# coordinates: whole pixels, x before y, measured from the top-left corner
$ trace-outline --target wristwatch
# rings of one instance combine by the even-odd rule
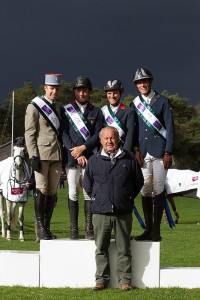
[[[170,152],[166,152],[163,154],[167,155],[172,156],[172,153]]]

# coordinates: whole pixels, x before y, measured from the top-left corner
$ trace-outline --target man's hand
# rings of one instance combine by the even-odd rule
[[[32,157],[31,162],[32,170],[38,172],[40,172],[41,168],[41,162],[39,158],[40,157]]]
[[[34,186],[35,185],[32,185],[28,180],[25,184],[28,190],[33,190]]]
[[[86,157],[82,155],[83,156],[81,156],[77,159],[78,165],[83,166],[81,167],[85,167],[87,163],[87,161]]]
[[[170,154],[164,154],[163,159],[163,164],[165,169],[169,169],[172,164],[172,155]]]
[[[134,154],[137,160],[141,167],[143,167],[144,161],[144,159],[141,153],[139,152],[141,151],[135,151]]]
[[[87,150],[86,149],[85,145],[80,145],[82,146],[78,146],[70,149],[71,153],[72,156],[76,159],[81,156],[81,154],[85,151],[83,150]]]

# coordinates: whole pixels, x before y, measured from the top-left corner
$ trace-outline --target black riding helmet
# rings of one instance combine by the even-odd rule
[[[124,92],[124,88],[122,83],[121,81],[116,79],[117,80],[109,80],[104,87],[105,92],[111,91],[114,90],[119,90],[121,94]]]
[[[153,78],[152,74],[148,69],[142,68],[138,68],[135,73],[134,78],[133,76],[133,81],[134,83],[140,80],[145,79],[149,79],[153,80]]]
[[[73,84],[73,91],[76,88],[87,88],[92,91],[92,84],[89,78],[81,76],[80,76],[76,78]]]

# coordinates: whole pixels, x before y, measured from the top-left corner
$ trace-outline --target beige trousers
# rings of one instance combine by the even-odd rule
[[[50,196],[52,196],[56,194],[58,184],[59,180],[62,170],[62,166],[61,161],[41,161],[41,171],[39,172],[35,172],[36,188],[40,190],[43,194]]]

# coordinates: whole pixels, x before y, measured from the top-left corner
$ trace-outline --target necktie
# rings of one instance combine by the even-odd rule
[[[114,165],[116,161],[115,157],[115,153],[109,153],[109,157],[110,157],[112,165],[113,163]]]

